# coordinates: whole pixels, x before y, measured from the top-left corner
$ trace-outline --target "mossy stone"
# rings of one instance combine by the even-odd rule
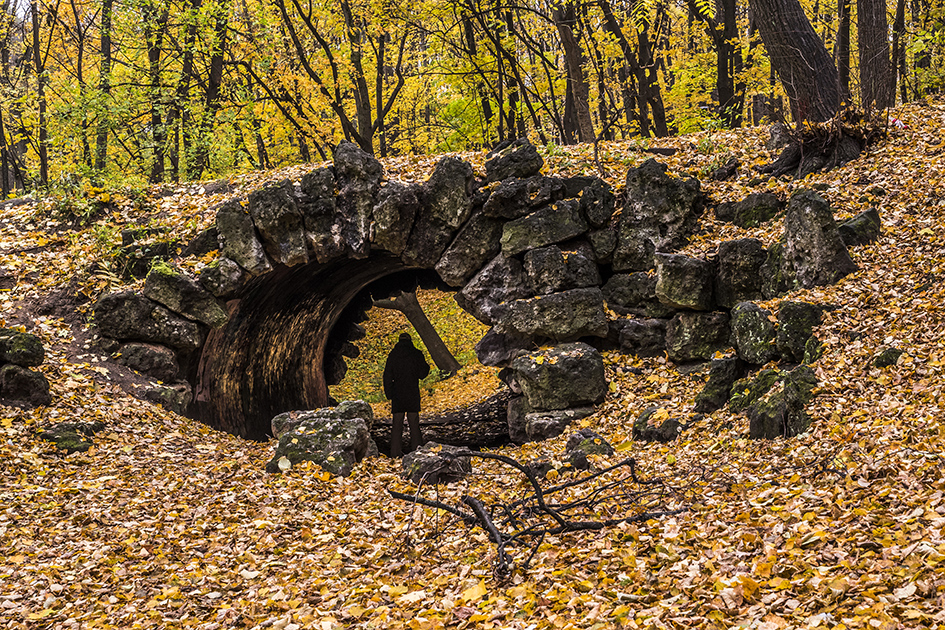
[[[878,368],[884,368],[896,365],[899,359],[904,352],[898,348],[890,347],[883,350],[874,358],[873,365]]]
[[[734,413],[740,413],[752,405],[774,387],[781,375],[781,371],[773,368],[760,371],[754,376],[736,381],[732,388],[732,394],[729,400],[729,409]]]

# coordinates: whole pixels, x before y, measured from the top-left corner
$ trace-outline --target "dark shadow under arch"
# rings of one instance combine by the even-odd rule
[[[228,303],[230,318],[225,326],[210,333],[203,348],[194,380],[193,416],[211,426],[249,439],[267,439],[272,417],[285,411],[320,408],[329,403],[324,364],[330,335],[345,310],[366,287],[386,276],[410,270],[429,275],[428,270],[407,267],[400,259],[384,253],[376,253],[364,259],[341,259],[325,264],[312,263],[291,267],[280,266],[271,272],[253,279],[238,299]]]

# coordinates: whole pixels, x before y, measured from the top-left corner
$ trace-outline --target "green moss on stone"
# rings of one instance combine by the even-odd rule
[[[775,369],[766,369],[761,371],[752,378],[741,379],[733,385],[731,397],[729,401],[729,408],[734,413],[740,413],[756,402],[770,390],[780,378],[782,371]]]

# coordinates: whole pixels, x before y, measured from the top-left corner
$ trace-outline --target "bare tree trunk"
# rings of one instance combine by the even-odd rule
[[[457,372],[462,367],[446,346],[420,306],[415,292],[402,292],[388,299],[373,301],[373,307],[397,310],[403,313],[419,335],[438,369],[444,372],[452,374]]]
[[[907,101],[907,96],[905,86],[905,74],[906,70],[905,59],[905,5],[905,0],[897,0],[897,5],[893,28],[892,53],[892,94],[895,95],[897,84],[901,86],[901,97],[903,102]]]
[[[47,117],[47,104],[45,90],[47,79],[43,62],[43,58],[40,46],[39,9],[37,0],[32,0],[30,4],[30,11],[32,27],[32,51],[34,71],[37,79],[38,119],[38,152],[40,160],[40,182],[44,187],[48,182],[48,140]]]
[[[152,139],[152,166],[149,180],[153,183],[163,182],[164,178],[164,162],[166,150],[166,129],[162,118],[161,69],[160,62],[164,37],[169,13],[170,5],[165,5],[163,13],[158,14],[154,5],[148,5],[145,9],[144,16],[148,63],[148,72],[150,91],[150,120]]]
[[[214,19],[214,44],[206,84],[204,109],[196,130],[197,135],[193,163],[189,165],[188,174],[192,179],[198,179],[204,170],[208,169],[210,165],[210,149],[212,132],[217,112],[220,107],[220,101],[223,76],[224,58],[226,50],[227,40],[229,3],[222,3],[216,7]]]
[[[895,95],[889,58],[889,45],[887,29],[886,6],[885,0],[857,0],[857,20],[861,97],[861,105],[867,113],[884,109],[893,105]]]
[[[772,69],[776,71],[789,98],[795,122],[806,120],[818,122],[829,120],[836,114],[840,103],[840,94],[837,70],[823,43],[813,28],[798,0],[749,0],[750,7],[757,19],[756,24],[770,58]]]
[[[835,58],[837,67],[841,98],[845,100],[850,99],[850,0],[838,0],[838,12],[839,22],[835,52]]]
[[[565,112],[565,127],[566,139],[573,140],[573,132],[577,131],[577,141],[583,143],[592,142],[594,138],[594,130],[590,111],[588,82],[584,72],[584,55],[574,29],[578,26],[578,21],[573,3],[569,1],[553,8],[553,17],[562,45],[567,73],[567,90]]]
[[[106,101],[110,95],[110,79],[112,60],[111,42],[112,12],[113,0],[102,0],[101,27],[101,49],[100,53],[101,61],[99,85],[99,90]],[[95,169],[104,170],[106,166],[107,154],[108,132],[107,114],[104,109],[99,114],[99,121],[97,126],[96,137]]]

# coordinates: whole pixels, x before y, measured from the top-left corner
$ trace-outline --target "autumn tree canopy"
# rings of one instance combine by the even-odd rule
[[[339,140],[346,139],[381,157],[486,147],[522,135],[544,145],[654,137],[780,118],[824,120],[844,101],[873,111],[938,90],[942,80],[942,33],[937,0],[790,0],[601,0],[580,3],[567,0],[486,1],[316,0],[170,0],[4,0],[0,32],[0,170],[4,194],[41,185],[102,184],[109,181],[179,181],[293,163],[325,160]],[[803,41],[800,58],[789,59],[790,44]],[[791,107],[779,106],[785,95]]]

